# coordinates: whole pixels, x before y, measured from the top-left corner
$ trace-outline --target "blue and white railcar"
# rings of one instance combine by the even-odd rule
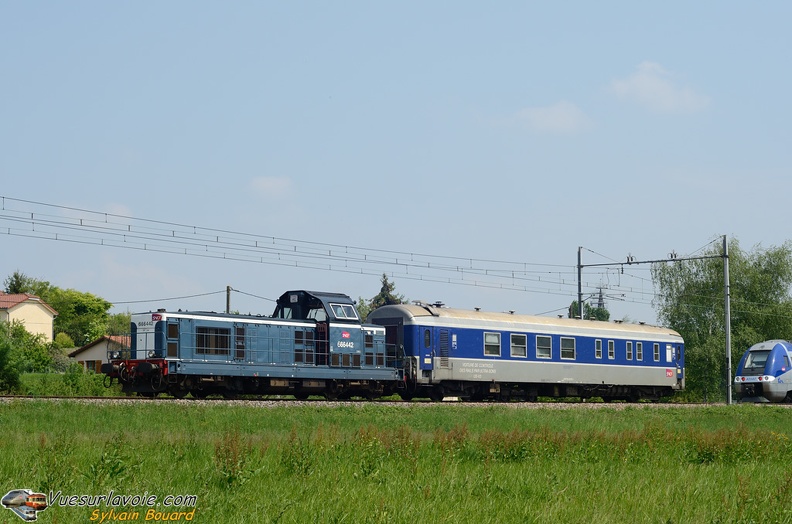
[[[561,397],[601,397],[607,401],[616,399],[637,400],[642,398],[657,399],[684,388],[684,340],[674,330],[646,325],[602,322],[453,309],[428,305],[390,305],[374,310],[366,321],[385,327],[388,344],[404,354],[406,388],[400,392],[405,397],[424,396],[437,400],[447,396],[475,399],[535,399],[540,396]]]
[[[386,351],[384,327],[361,324],[353,302],[347,295],[304,291],[289,291],[281,296],[271,317],[198,312],[169,312],[164,310],[132,315],[131,348],[110,352],[110,363],[103,365],[102,371],[111,378],[119,378],[124,391],[150,395],[166,392],[181,398],[188,393],[200,397],[213,393],[232,395],[242,393],[265,394],[292,394],[300,398],[313,394],[324,394],[331,398],[355,394],[372,397],[388,393],[394,385],[401,385],[401,364]]]
[[[738,365],[734,382],[735,391],[741,400],[761,402],[792,402],[792,368],[790,364],[792,360],[792,343],[782,340],[770,340],[753,345],[745,352]]]

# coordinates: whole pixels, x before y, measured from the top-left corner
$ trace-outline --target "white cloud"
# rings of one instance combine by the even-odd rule
[[[292,184],[291,180],[286,177],[256,177],[251,180],[250,185],[251,189],[257,193],[267,198],[277,198],[285,196],[291,192]]]
[[[515,116],[517,120],[535,131],[557,133],[575,133],[589,128],[591,124],[587,116],[573,103],[566,101],[561,101],[553,105],[541,107],[531,107],[520,110]]]
[[[688,87],[676,85],[673,80],[674,75],[655,62],[646,62],[639,64],[635,72],[626,78],[613,80],[610,84],[609,90],[621,98],[633,100],[656,112],[693,112],[701,110],[707,107],[709,103],[708,97],[698,94]]]

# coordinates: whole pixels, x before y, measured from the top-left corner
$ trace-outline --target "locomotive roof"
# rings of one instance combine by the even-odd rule
[[[301,290],[293,290],[286,292],[277,300],[278,304],[284,303],[285,304],[289,303],[291,296],[296,296],[301,299],[306,296],[315,298],[321,301],[326,306],[329,302],[345,304],[354,304],[354,301],[347,295],[342,293],[320,292]]]
[[[521,325],[530,324],[534,326],[551,327],[561,326],[570,329],[591,329],[626,333],[661,334],[681,337],[677,332],[669,328],[643,324],[620,323],[529,315],[508,313],[499,313],[421,305],[401,304],[380,307],[369,314],[366,322],[397,316],[393,313],[399,313],[401,317],[413,319],[423,317],[427,319],[433,317],[438,318],[440,323],[447,322],[451,324],[475,324],[480,322],[501,324],[512,328]]]

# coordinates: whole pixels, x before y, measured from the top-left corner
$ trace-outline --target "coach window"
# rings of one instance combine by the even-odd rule
[[[595,339],[595,358],[597,359],[601,359],[602,357],[602,340],[597,339],[596,341]]]
[[[627,341],[626,344],[626,359],[629,361],[633,359],[633,342],[631,341]]]
[[[484,334],[484,356],[501,356],[501,337],[500,333],[486,332]]]
[[[615,359],[615,343],[613,340],[609,340],[608,343],[608,359],[612,359],[611,360]]]
[[[638,361],[642,361],[643,359],[643,353],[642,342],[636,342],[636,360]]]
[[[561,343],[561,358],[568,360],[575,360],[575,339],[571,338],[561,337],[560,341]]]
[[[655,362],[659,362],[660,358],[660,347],[658,343],[654,343],[653,346],[653,358]]]
[[[527,357],[527,336],[523,334],[511,334],[511,357]]]
[[[552,341],[551,337],[547,336],[536,336],[536,354],[537,358],[541,358],[548,359],[552,357]]]

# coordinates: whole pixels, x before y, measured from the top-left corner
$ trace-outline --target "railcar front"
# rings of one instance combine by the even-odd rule
[[[658,399],[684,389],[684,344],[680,335],[672,330],[653,326],[587,321],[453,309],[427,305],[396,305],[381,307],[370,314],[368,320],[385,328],[387,343],[405,354],[405,398],[421,396],[438,400],[446,396],[456,396],[468,399],[533,400],[540,396],[557,397],[601,397],[605,400]]]
[[[353,395],[374,397],[389,393],[399,383],[400,371],[393,357],[386,352],[384,327],[360,324],[352,301],[347,295],[301,291],[290,291],[281,296],[272,317],[193,312],[158,312],[132,315],[131,347],[110,353],[110,364],[103,365],[102,371],[109,377],[119,379],[124,391],[150,396],[166,392],[178,397],[201,397],[217,393],[229,396],[240,394],[290,394],[304,399],[313,394],[323,394],[331,398]]]
[[[770,340],[753,345],[745,352],[738,365],[734,382],[736,393],[742,401],[765,402],[792,402],[792,368],[790,364],[792,360],[792,344],[782,340]]]

